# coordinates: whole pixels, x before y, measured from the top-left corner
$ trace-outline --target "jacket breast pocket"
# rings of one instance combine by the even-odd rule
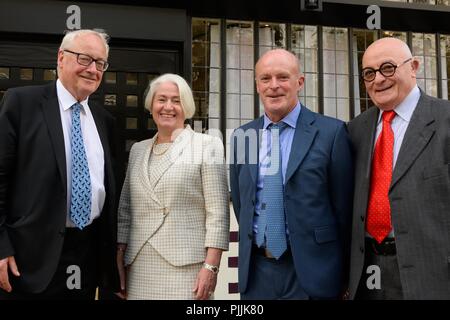
[[[337,239],[337,231],[335,226],[331,225],[329,226],[319,227],[314,230],[315,239],[318,244],[321,244],[336,241]]]
[[[423,179],[425,180],[441,176],[445,175],[449,176],[450,174],[450,164],[446,164],[444,165],[436,166],[426,167],[423,172]]]

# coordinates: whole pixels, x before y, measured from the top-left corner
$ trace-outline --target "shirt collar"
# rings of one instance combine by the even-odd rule
[[[395,113],[406,122],[409,122],[416,107],[420,98],[421,93],[417,85],[410,91],[410,92],[406,97],[398,106],[394,108]],[[383,112],[380,112],[379,119],[378,123],[379,122],[381,121],[381,117]]]
[[[73,104],[77,103],[78,102],[64,86],[60,80],[59,78],[56,83],[56,86],[58,99],[64,111],[65,111],[71,108]],[[83,107],[85,111],[88,106],[88,101],[89,97],[86,98],[86,99],[80,102],[79,102]]]
[[[301,111],[301,105],[299,100],[293,110],[281,120],[280,121],[285,123],[290,126],[290,127],[295,129],[296,127],[297,121]],[[264,120],[263,129],[267,129],[267,127],[273,122],[265,113],[264,116]]]

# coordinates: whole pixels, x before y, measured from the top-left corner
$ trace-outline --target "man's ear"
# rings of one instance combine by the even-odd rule
[[[62,64],[62,62],[64,58],[64,51],[60,49],[58,50],[57,61],[58,66],[59,68]]]
[[[420,66],[420,60],[418,58],[414,57],[413,58],[413,59],[410,65],[411,65],[412,70],[413,74],[414,79],[415,78]]]
[[[303,88],[305,80],[305,76],[302,74],[301,74],[298,79],[299,89],[301,90]]]

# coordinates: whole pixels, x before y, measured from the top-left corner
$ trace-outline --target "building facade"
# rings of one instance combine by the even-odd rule
[[[41,84],[56,79],[56,53],[63,34],[67,30],[83,28],[96,28],[104,30],[111,36],[110,66],[97,93],[92,98],[102,105],[116,117],[120,135],[117,148],[122,179],[126,168],[129,150],[134,142],[151,137],[157,130],[151,116],[143,107],[145,89],[152,78],[166,72],[182,74],[191,83],[195,96],[197,111],[191,123],[195,130],[212,132],[221,135],[226,146],[233,129],[260,116],[263,112],[254,83],[254,65],[260,55],[271,48],[281,47],[295,52],[301,61],[301,68],[306,77],[305,86],[300,94],[300,101],[311,109],[329,116],[349,121],[372,105],[359,76],[363,51],[377,38],[392,36],[405,40],[422,63],[418,78],[419,86],[430,95],[445,99],[450,99],[450,0],[357,1],[349,0],[320,1],[298,0],[259,1],[257,5],[253,2],[230,0],[218,0],[114,1],[0,0],[0,99],[8,88],[24,85]],[[230,252],[224,255],[216,297],[222,299],[237,299],[237,223],[232,219]]]

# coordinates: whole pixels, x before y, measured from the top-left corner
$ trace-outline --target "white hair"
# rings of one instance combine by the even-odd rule
[[[83,35],[87,35],[91,34],[97,36],[103,43],[105,47],[107,56],[108,58],[109,52],[109,47],[108,43],[110,36],[104,32],[88,29],[83,29],[79,30],[71,31],[67,33],[66,34],[62,40],[60,47],[61,50],[68,49],[69,49],[76,37]]]

